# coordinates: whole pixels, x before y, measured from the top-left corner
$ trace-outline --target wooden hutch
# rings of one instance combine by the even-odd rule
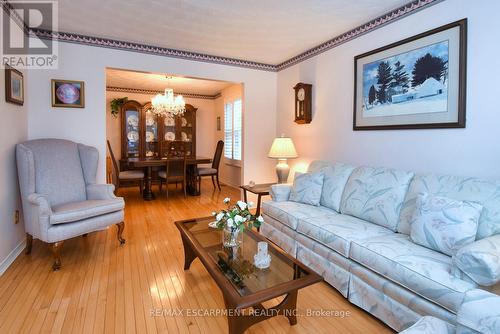
[[[168,143],[172,141],[185,141],[187,148],[186,152],[189,157],[196,157],[196,108],[189,104],[185,105],[186,111],[182,116],[166,117],[156,115],[150,111],[151,107],[151,102],[143,104],[133,100],[130,100],[121,107],[121,127],[122,131],[121,140],[121,170],[127,170],[127,158],[142,158],[153,157],[151,158],[165,157]]]

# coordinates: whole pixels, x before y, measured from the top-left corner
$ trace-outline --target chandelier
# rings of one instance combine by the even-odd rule
[[[163,95],[159,94],[152,98],[151,102],[152,106],[151,111],[157,115],[162,116],[173,116],[182,115],[185,111],[185,102],[183,96],[181,95],[174,96],[173,89],[166,88]],[[171,79],[168,76],[167,80]]]

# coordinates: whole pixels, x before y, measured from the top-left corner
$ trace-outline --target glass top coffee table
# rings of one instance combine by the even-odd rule
[[[174,222],[180,232],[184,248],[185,259],[184,270],[188,270],[193,260],[199,258],[202,263],[223,293],[228,318],[229,334],[243,333],[246,329],[254,324],[277,315],[284,315],[288,318],[291,325],[297,324],[296,307],[298,289],[320,282],[323,278],[284,252],[267,239],[254,230],[244,231],[241,245],[236,248],[223,248],[222,243],[222,231],[209,227],[209,223],[213,221],[213,217],[208,217]],[[270,267],[266,269],[258,269],[253,264],[253,257],[257,252],[257,244],[260,240],[268,242],[268,251],[271,257]],[[286,295],[280,304],[266,309],[261,303],[283,295]]]

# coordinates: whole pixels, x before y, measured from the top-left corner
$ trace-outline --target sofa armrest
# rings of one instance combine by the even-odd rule
[[[48,217],[52,214],[52,210],[49,201],[46,196],[45,196],[41,194],[33,193],[29,195],[28,194],[27,200],[28,198],[29,203],[37,207],[38,209],[38,215],[41,217]]]
[[[117,198],[114,193],[115,186],[111,184],[91,184],[86,186],[87,198],[89,200],[98,200],[113,199]]]
[[[494,285],[500,281],[500,235],[495,235],[471,243],[459,249],[453,257],[453,264],[479,285],[488,286]]]
[[[278,202],[288,201],[291,192],[292,186],[291,184],[276,184],[271,186],[270,195],[273,201]]]
[[[464,299],[458,310],[457,317],[457,322],[461,325],[465,326],[481,333],[489,334],[500,333],[500,296],[481,289],[474,289],[466,292]]]

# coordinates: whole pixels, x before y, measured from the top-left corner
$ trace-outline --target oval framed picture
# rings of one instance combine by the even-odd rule
[[[57,79],[51,79],[52,103],[52,107],[75,108],[84,108],[84,81],[63,80]]]

